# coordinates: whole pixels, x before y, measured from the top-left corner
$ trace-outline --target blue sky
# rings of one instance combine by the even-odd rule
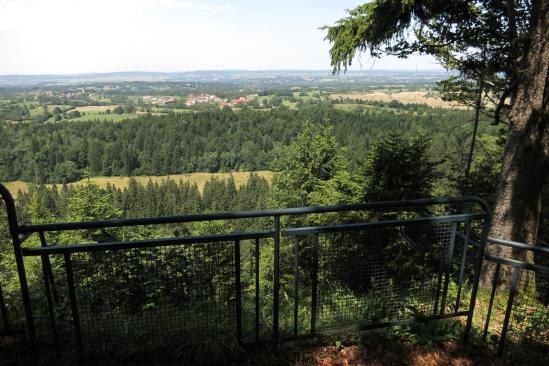
[[[175,0],[0,0],[0,74],[78,73],[140,70],[147,71],[177,71],[219,69],[329,69],[329,44],[323,40],[324,32],[318,29],[321,25],[331,24],[345,15],[345,9],[352,8],[364,2],[350,0],[328,1],[280,1],[213,0],[197,1]],[[402,60],[388,57],[375,61],[363,54],[355,64],[356,69],[407,69],[434,69],[439,67],[432,58],[423,56]]]

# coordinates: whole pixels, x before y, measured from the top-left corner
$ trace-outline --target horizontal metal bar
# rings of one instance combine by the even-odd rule
[[[225,212],[206,214],[201,214],[178,216],[155,217],[128,219],[122,219],[76,222],[27,225],[22,225],[18,227],[18,232],[23,233],[45,231],[55,231],[85,229],[93,229],[111,227],[115,227],[162,224],[205,221],[222,220],[227,219],[231,220],[236,219],[252,218],[276,216],[282,216],[303,215],[317,213],[340,212],[363,210],[369,210],[400,207],[400,208],[435,205],[440,204],[475,203],[481,206],[482,210],[486,215],[490,212],[489,208],[485,201],[477,197],[469,196],[462,197],[445,197],[402,201],[372,202],[357,204],[326,206],[275,209],[251,211]]]
[[[82,252],[92,252],[110,250],[141,248],[158,246],[177,245],[218,242],[240,240],[247,240],[259,238],[268,238],[273,237],[274,232],[270,231],[261,231],[259,232],[252,232],[225,234],[218,234],[195,236],[183,237],[165,238],[142,240],[128,241],[118,241],[98,243],[94,243],[71,245],[62,245],[34,248],[22,248],[23,256],[33,256]]]
[[[403,325],[420,322],[425,322],[429,321],[447,319],[456,317],[467,316],[469,313],[469,311],[462,311],[458,312],[448,313],[444,314],[432,315],[419,318],[415,318],[393,321],[360,326],[360,330],[370,330],[380,328],[384,328],[394,326]]]
[[[483,256],[485,259],[493,262],[512,266],[521,269],[525,269],[530,270],[547,275],[549,275],[549,267],[533,264],[523,262],[512,259],[509,259],[496,256],[488,255]]]
[[[324,233],[361,230],[373,226],[394,226],[418,224],[429,223],[454,223],[467,221],[485,217],[485,214],[480,214],[466,214],[442,216],[424,217],[414,219],[398,220],[373,221],[349,224],[341,224],[318,226],[295,228],[291,228],[284,230],[283,234],[289,236],[302,236],[317,233]]]
[[[394,326],[405,325],[413,323],[424,322],[460,317],[468,315],[468,311],[462,311],[455,313],[450,313],[442,315],[428,316],[418,319],[410,318],[396,321],[377,323],[365,325],[358,325],[358,332],[368,331],[374,329],[379,329]],[[299,334],[296,336],[292,335],[283,337],[283,342],[290,342],[310,339],[315,337],[319,334],[333,334],[335,333],[340,334],[346,331],[352,332],[357,330],[357,324],[350,324],[346,326],[340,325],[335,328],[322,329],[314,334],[308,333]],[[270,340],[262,340],[264,341],[254,342],[254,345],[271,342]]]
[[[501,239],[490,237],[488,237],[487,241],[491,244],[497,244],[512,247],[514,248],[528,250],[536,252],[545,254],[549,254],[549,248],[548,248],[537,246],[533,244],[527,244],[519,242],[509,240]]]

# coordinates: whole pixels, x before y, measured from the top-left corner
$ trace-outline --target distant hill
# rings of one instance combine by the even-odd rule
[[[139,81],[197,81],[224,82],[283,78],[299,80],[314,80],[363,78],[367,77],[373,79],[399,79],[406,78],[439,80],[448,76],[445,71],[437,70],[387,70],[353,71],[335,76],[331,74],[330,70],[260,70],[256,71],[246,70],[199,70],[197,71],[175,72],[156,72],[134,71],[120,72],[47,75],[0,75],[0,85],[11,86],[54,84],[72,84],[96,82]]]

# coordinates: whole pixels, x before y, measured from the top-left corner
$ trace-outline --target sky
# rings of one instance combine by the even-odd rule
[[[325,32],[318,27],[332,24],[338,19],[345,16],[345,9],[350,9],[364,2],[355,0],[279,0],[273,1],[217,0],[0,0],[0,74],[67,74],[97,72],[136,71],[159,71],[163,72],[232,69],[262,70],[289,69],[330,70],[329,43],[324,40]],[[429,56],[415,56],[404,61],[390,56],[375,60],[363,54],[351,69],[405,69],[412,70],[439,69],[437,62]]]

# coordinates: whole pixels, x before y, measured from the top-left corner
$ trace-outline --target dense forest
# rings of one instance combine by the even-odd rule
[[[91,182],[75,185],[31,185],[29,191],[18,193],[17,204],[21,222],[44,223],[213,212],[419,198],[436,195],[475,194],[492,200],[500,164],[501,141],[493,134],[483,134],[468,178],[452,168],[459,165],[460,155],[435,153],[458,138],[443,137],[443,126],[437,126],[436,119],[430,120],[434,129],[421,131],[374,128],[378,135],[358,152],[344,147],[340,141],[352,141],[351,132],[343,128],[350,125],[357,131],[375,117],[363,112],[342,112],[326,109],[319,115],[341,117],[333,123],[323,119],[316,123],[308,121],[298,123],[296,118],[308,116],[305,111],[275,111],[268,114],[279,127],[270,132],[281,140],[287,138],[289,144],[272,147],[273,165],[278,171],[271,184],[253,172],[245,184],[237,186],[232,178],[225,180],[211,178],[201,192],[196,185],[167,179],[160,183],[140,184],[133,178],[124,189],[109,185],[103,189]],[[163,249],[119,251],[74,256],[75,274],[82,281],[77,283],[83,324],[96,332],[90,341],[98,342],[98,349],[121,346],[137,349],[141,347],[141,332],[156,332],[152,322],[144,325],[139,334],[122,324],[143,312],[157,320],[169,305],[178,311],[170,320],[186,331],[171,334],[171,327],[162,328],[161,334],[185,337],[198,327],[210,337],[219,337],[232,331],[231,312],[220,312],[232,308],[233,263],[229,259],[234,255],[231,245],[197,245]],[[359,277],[378,278],[377,267],[360,265],[362,260],[379,263],[381,253],[386,257],[384,275],[396,282],[388,287],[391,295],[407,291],[407,286],[433,286],[433,274],[438,266],[436,241],[427,240],[419,248],[402,239],[399,227],[326,237],[322,241],[322,259],[319,264],[322,305],[319,311],[319,325],[333,325],[333,314],[343,314],[340,321],[348,322],[352,315],[345,317],[351,305],[370,309],[373,320],[391,316],[383,310],[395,299],[375,293],[378,284],[374,279],[365,284]],[[68,244],[225,233],[269,229],[272,224],[270,218],[261,219],[223,220],[126,228],[47,233],[48,243]],[[241,243],[243,328],[244,334],[250,334],[253,324],[249,315],[254,311],[254,294],[256,290],[268,297],[273,292],[272,247],[264,243],[259,248],[260,263],[257,286],[253,279],[255,253],[250,243]],[[293,270],[295,263],[289,254],[296,248],[291,238],[282,238],[280,270],[285,274],[281,279],[280,329],[284,333],[291,329],[292,323],[294,278],[308,279],[310,275],[307,239],[299,247],[299,275],[295,276]],[[12,311],[18,308],[18,285],[10,240],[6,235],[0,253],[0,269]],[[379,212],[364,212],[355,217],[343,214],[302,216],[283,219],[283,226],[304,226],[381,218]],[[254,123],[253,116],[268,115],[247,111],[240,113],[221,111],[216,114],[224,125]],[[120,132],[126,139],[137,120],[118,124],[97,122],[86,124],[94,128]],[[311,295],[309,291],[302,291],[298,311],[300,329],[306,329]],[[184,116],[174,115],[173,119],[152,117],[141,122],[166,126],[175,134],[178,122],[185,127]],[[260,302],[261,337],[265,335],[273,321],[271,303]],[[42,278],[40,261],[27,261],[29,280],[33,289],[38,289]],[[410,296],[401,301],[403,308],[416,309],[417,303],[428,304],[432,299],[431,293],[426,296]],[[70,325],[62,314],[67,312],[66,301],[56,305],[58,326],[70,332]],[[292,116],[296,119],[294,136],[285,133],[281,116]],[[63,264],[60,258],[51,256],[55,278],[62,278]],[[37,319],[47,319],[42,297],[35,300]],[[410,240],[425,240],[423,228],[406,232]],[[426,117],[412,115],[401,124],[423,123],[428,126]],[[196,320],[205,317],[221,317],[215,325]],[[38,237],[31,237],[25,246],[40,246]],[[544,297],[549,293],[544,281],[537,288]],[[455,296],[455,278],[449,280],[450,296]],[[196,123],[207,118],[198,114],[189,119]],[[0,225],[6,225],[5,212],[0,210]],[[76,133],[76,123],[61,126]],[[461,112],[440,111],[456,117],[456,124]],[[465,273],[468,282],[473,275],[468,266]],[[405,114],[388,113],[398,121]],[[111,329],[128,329],[114,336]],[[148,278],[145,274],[160,273],[158,278]],[[17,313],[16,322],[22,320],[22,314]],[[114,313],[101,309],[117,309]],[[419,215],[436,213],[423,211]],[[372,245],[358,245],[365,241]],[[393,217],[393,211],[384,216]]]
[[[171,114],[164,116],[145,115],[117,123],[106,123],[102,121],[46,123],[3,123],[0,127],[0,181],[22,180],[39,183],[66,183],[80,179],[84,174],[112,176],[123,175],[161,175],[201,171],[215,172],[226,171],[281,170],[276,161],[282,147],[287,146],[297,134],[304,121],[311,121],[321,126],[330,126],[339,144],[346,149],[345,156],[352,172],[365,158],[370,144],[377,138],[392,131],[408,136],[421,129],[432,141],[432,154],[439,159],[458,162],[462,159],[470,130],[471,111],[435,108],[424,106],[404,109],[392,108],[358,108],[350,112],[338,110],[330,102],[300,103],[297,110],[280,107],[266,111],[244,110],[237,112],[222,110],[198,113]],[[497,130],[482,122],[479,134],[497,135]]]

